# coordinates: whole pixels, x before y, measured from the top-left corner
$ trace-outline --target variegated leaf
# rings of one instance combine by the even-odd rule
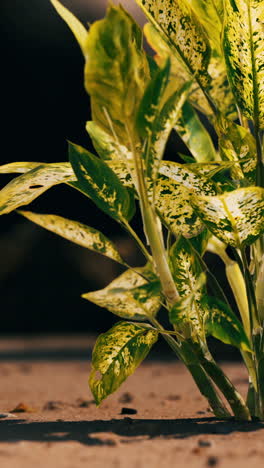
[[[179,55],[189,72],[196,78],[203,87],[207,87],[210,81],[208,73],[208,68],[210,57],[210,46],[204,30],[193,11],[185,0],[135,0],[137,2],[153,25],[159,30],[162,36],[171,49],[172,53]]]
[[[76,188],[92,199],[95,204],[103,211],[119,221],[130,220],[134,214],[135,210],[134,200],[132,194],[121,183],[117,176],[105,162],[92,154],[85,149],[77,145],[69,143],[69,158],[78,181],[73,184]]]
[[[213,185],[204,178],[188,170],[182,165],[171,162],[163,162],[159,173],[167,177],[159,177],[155,189],[155,206],[159,215],[164,223],[171,231],[176,236],[181,234],[185,237],[193,237],[198,235],[204,229],[204,225],[194,211],[191,204],[191,200],[193,193],[216,194]]]
[[[203,196],[195,195],[192,199],[192,204],[196,212],[214,235],[227,244],[238,248],[253,243],[264,231],[264,189],[259,187],[248,187],[235,190],[231,192],[218,196]]]
[[[147,175],[155,182],[166,145],[167,141],[172,130],[179,117],[181,109],[190,91],[191,82],[187,82],[177,91],[170,96],[162,107],[162,100],[167,86],[169,69],[169,62],[166,62],[165,67],[157,72],[154,78],[150,83],[141,102],[137,119],[137,123],[138,133],[145,138],[145,142],[143,156],[146,162],[146,167]]]
[[[223,18],[223,0],[186,0],[192,8],[203,25],[207,33],[209,39],[212,43],[212,47],[221,55],[221,37]]]
[[[0,166],[0,174],[17,173],[25,173],[34,168],[45,165],[45,163],[39,162],[12,162],[14,163],[10,163]],[[70,166],[69,162],[68,165]]]
[[[248,179],[249,183],[253,185],[255,184],[257,159],[256,154],[256,141],[248,129],[222,118],[219,118],[216,127],[219,138],[219,144],[220,154],[223,160],[235,161],[239,161],[239,164],[234,164],[231,173],[235,179],[240,179],[244,178]]]
[[[211,335],[225,343],[239,348],[245,351],[250,351],[250,346],[249,341],[242,325],[239,320],[229,307],[229,306],[218,299],[214,297],[205,296],[202,301],[203,307],[207,310],[206,323],[206,331],[208,335]]]
[[[224,0],[225,11],[223,37],[223,44],[229,79],[238,104],[243,114],[248,118],[253,120],[264,129],[264,35],[263,31],[264,25],[264,0]]]
[[[20,214],[31,221],[46,229],[59,235],[64,238],[81,246],[108,257],[122,264],[125,264],[120,255],[112,242],[108,239],[99,231],[89,226],[87,226],[79,222],[71,220],[55,215],[34,213],[29,211],[19,211]]]
[[[92,358],[92,370],[89,380],[89,384],[97,405],[104,399],[119,388],[122,383],[132,374],[148,354],[151,348],[157,340],[158,336],[158,332],[154,329],[143,327],[133,323],[125,322],[120,322],[107,332],[99,336],[95,345]],[[100,377],[97,376],[99,371]]]
[[[86,125],[86,129],[90,136],[92,140],[94,147],[98,154],[102,159],[107,161],[112,160],[116,161],[117,160],[123,161],[132,159],[132,153],[128,150],[126,146],[122,145],[119,141],[108,133],[107,133],[93,121],[89,121]]]
[[[125,319],[144,320],[151,316],[155,316],[161,306],[161,287],[159,281],[156,279],[149,282],[145,279],[146,275],[146,270],[143,268],[137,269],[139,274],[132,270],[128,270],[126,271],[113,281],[104,289],[83,294],[82,297],[94,303],[99,306],[107,309],[111,312]]]
[[[53,163],[51,164],[42,164],[37,166],[20,176],[14,179],[5,186],[0,192],[0,214],[7,214],[19,207],[28,204],[50,188],[55,185],[66,183],[76,180],[72,169],[69,163]],[[19,166],[15,168],[18,170]]]
[[[197,114],[191,105],[187,101],[183,106],[179,115],[179,118],[174,128],[179,135],[182,139],[198,163],[199,162],[214,161],[218,159],[218,157],[209,134],[202,123]]]
[[[231,119],[237,119],[236,104],[227,79],[225,64],[221,57],[213,55],[208,66],[208,73],[212,79],[208,85],[207,90],[215,104],[222,114]],[[169,47],[155,27],[148,22],[144,27],[144,33],[150,45],[157,53],[155,59],[159,66],[163,66],[165,61],[170,57],[171,65],[171,72],[170,81],[166,91],[167,97],[180,88],[183,84],[191,79],[191,74],[186,70],[178,57],[174,55]],[[212,120],[213,116],[213,112],[201,88],[195,82],[191,89],[189,100],[194,107],[201,112],[205,114]]]
[[[171,132],[179,118],[182,107],[184,104],[190,91],[191,82],[187,82],[177,91],[171,95],[165,103],[154,124],[150,144],[150,156],[147,162],[147,167],[152,167],[151,176],[152,182],[156,180],[167,142]]]
[[[85,55],[85,45],[88,33],[88,32],[79,20],[64,6],[57,0],[50,0],[56,10],[61,17],[67,24],[76,38],[79,44],[84,55]]]
[[[175,283],[178,291],[181,297],[181,301],[174,306],[170,312],[170,321],[175,324],[186,333],[186,325],[189,329],[189,333],[193,336],[197,334],[203,337],[204,329],[205,311],[202,305],[202,298],[206,291],[205,286],[205,279],[201,265],[189,241],[181,237],[172,247],[170,251],[170,265]]]
[[[142,32],[130,15],[124,11],[122,7],[110,5],[105,18],[92,24],[85,45],[85,56],[86,60],[85,71],[85,87],[91,98],[92,116],[95,123],[112,136],[116,135],[120,142],[129,148],[129,139],[126,125],[134,122],[138,107],[150,77],[148,61],[142,45]]]

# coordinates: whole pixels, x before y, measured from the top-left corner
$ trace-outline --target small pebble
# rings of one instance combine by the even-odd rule
[[[181,396],[177,394],[173,395],[175,394],[172,394],[167,396],[167,400],[172,401],[177,401],[181,399]]]
[[[219,462],[219,461],[218,457],[214,456],[209,456],[207,460],[207,466],[213,467],[216,466]]]
[[[27,412],[31,413],[36,411],[37,410],[33,408],[26,404],[22,402],[21,402],[10,412],[13,413],[22,413]]]
[[[137,410],[133,408],[122,407],[124,408],[121,409],[121,413],[119,414],[137,414]]]
[[[208,447],[212,446],[212,443],[210,441],[204,440],[199,440],[198,443],[199,447]]]

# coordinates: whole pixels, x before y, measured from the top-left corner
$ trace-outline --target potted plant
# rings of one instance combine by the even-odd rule
[[[94,228],[54,215],[19,211],[23,216],[45,228],[85,247],[107,256],[124,266],[124,272],[104,289],[87,293],[83,297],[107,309],[123,319],[107,332],[99,336],[93,352],[90,386],[97,404],[117,389],[128,376],[132,374],[161,334],[186,366],[217,417],[249,420],[253,418],[264,419],[264,341],[263,336],[264,302],[263,280],[264,270],[264,183],[263,160],[264,96],[264,41],[263,32],[264,2],[249,0],[136,0],[150,21],[144,27],[144,35],[155,52],[154,58],[146,53],[143,47],[143,33],[131,16],[120,6],[109,6],[105,18],[94,23],[88,30],[57,0],[50,0],[57,11],[70,27],[78,42],[85,58],[85,87],[91,98],[92,120],[85,124],[98,156],[73,143],[69,142],[69,162],[48,164],[36,162],[12,163],[0,167],[2,173],[22,173],[0,191],[0,213],[5,214],[29,203],[55,184],[66,183],[88,197],[130,234],[147,260],[144,267],[132,268],[121,256],[111,241]],[[212,357],[206,340],[210,335],[240,349],[250,379],[246,402]],[[206,250],[219,256],[225,264],[226,274],[239,310],[239,318],[232,310],[218,281],[209,270],[204,260]],[[182,162],[163,161],[165,146],[172,131],[177,131],[193,156],[180,155]],[[145,238],[140,237],[130,225],[137,205],[140,210]],[[162,306],[167,312],[172,329],[164,329],[158,318],[158,311]],[[205,118],[217,136],[216,147],[203,123]]]

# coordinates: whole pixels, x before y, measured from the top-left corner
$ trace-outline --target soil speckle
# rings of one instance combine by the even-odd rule
[[[133,395],[131,393],[127,392],[124,393],[120,396],[119,401],[121,403],[131,403],[134,399]]]
[[[135,409],[134,408],[122,407],[120,414],[122,415],[125,414],[137,414],[138,411]]]

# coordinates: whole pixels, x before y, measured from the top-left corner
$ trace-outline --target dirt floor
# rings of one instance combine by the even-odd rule
[[[225,422],[214,419],[204,399],[200,396],[187,372],[182,365],[171,360],[148,359],[123,385],[121,389],[103,403],[98,410],[95,405],[87,385],[92,339],[88,337],[68,338],[41,338],[0,340],[0,417],[0,468],[7,468],[117,468],[206,467],[259,468],[263,466],[264,452],[264,424]],[[246,389],[246,374],[241,364],[224,364],[225,370],[244,395]]]

